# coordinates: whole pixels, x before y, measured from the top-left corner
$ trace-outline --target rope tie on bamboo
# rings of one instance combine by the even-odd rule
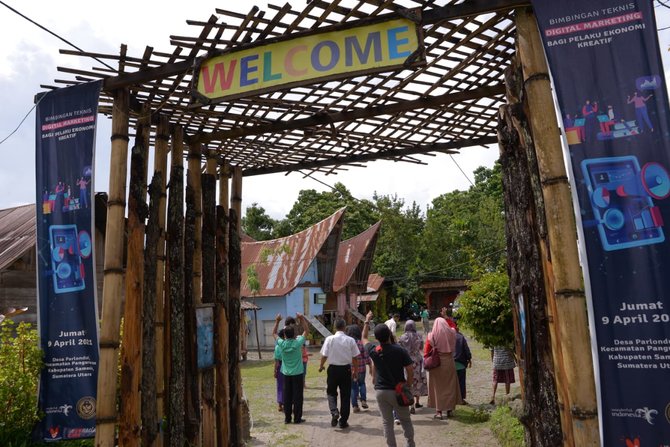
[[[126,134],[112,134],[110,138],[110,139],[112,142],[116,140],[122,140],[126,142],[129,142],[129,136]]]
[[[106,348],[117,349],[121,346],[119,341],[114,341],[110,340],[108,341],[100,341],[99,343],[99,347],[102,348]]]
[[[124,274],[125,270],[124,268],[118,267],[111,267],[103,270],[103,273],[106,274]]]
[[[576,289],[577,290],[566,289],[562,289],[555,292],[556,297],[565,298],[581,297],[585,297],[585,293],[584,290]]]
[[[598,410],[594,410],[582,409],[578,407],[574,406],[571,409],[571,414],[577,419],[583,420],[596,418],[598,414],[597,411]]]
[[[164,141],[169,142],[170,136],[169,134],[156,134],[155,137],[156,140]]]
[[[569,182],[568,177],[564,175],[560,176],[558,176],[542,180],[541,183],[544,186],[550,186],[548,185],[567,183]]]
[[[110,208],[116,206],[121,206],[125,208],[126,204],[126,201],[124,200],[108,200],[107,203],[107,207]]]
[[[525,79],[523,84],[524,88],[525,89],[527,85],[528,84],[535,81],[544,80],[549,81],[550,79],[548,73],[534,73],[527,78]]]
[[[98,425],[106,423],[112,424],[116,424],[117,420],[117,418],[115,417],[101,417],[98,415],[96,415],[96,420],[98,424]]]

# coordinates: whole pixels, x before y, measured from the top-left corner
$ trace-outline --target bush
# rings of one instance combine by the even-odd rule
[[[506,273],[493,272],[482,275],[480,279],[471,283],[470,288],[459,298],[459,322],[471,329],[474,337],[486,347],[490,348],[494,346],[514,346],[514,333],[512,307],[509,290],[509,280]]]
[[[5,406],[0,415],[0,437],[6,445],[20,446],[29,444],[30,433],[35,423],[39,420],[40,416],[37,411],[37,388],[39,377],[39,373],[42,367],[42,352],[38,346],[38,335],[36,330],[26,323],[21,323],[17,326],[10,320],[4,320],[0,325],[0,401]]]
[[[500,406],[493,411],[490,418],[491,430],[499,442],[501,447],[525,447],[525,433],[524,428],[518,419],[512,415],[511,410],[508,406]]]

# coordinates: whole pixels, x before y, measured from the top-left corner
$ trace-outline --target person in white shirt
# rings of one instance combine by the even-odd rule
[[[350,411],[350,403],[352,378],[357,372],[357,357],[360,353],[355,340],[343,333],[347,323],[341,318],[337,318],[335,322],[336,334],[326,337],[321,352],[321,358],[319,372],[323,371],[326,360],[329,364],[327,372],[327,395],[329,408],[331,415],[331,426],[335,427],[339,423],[339,428],[347,428]],[[340,392],[340,409],[337,405],[338,387]]]
[[[396,313],[388,320],[383,323],[391,330],[392,342],[393,344],[395,341],[395,336],[397,328],[397,322],[399,321],[400,315]]]

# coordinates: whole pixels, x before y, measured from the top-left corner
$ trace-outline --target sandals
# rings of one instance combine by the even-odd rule
[[[443,420],[443,416],[441,411],[438,411],[433,417],[433,419],[436,419]]]

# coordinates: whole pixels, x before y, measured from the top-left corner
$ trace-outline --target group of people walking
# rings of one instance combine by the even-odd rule
[[[341,317],[335,320],[335,334],[326,338],[322,346],[319,372],[327,370],[327,386],[326,390],[331,426],[346,429],[349,425],[349,415],[368,408],[366,381],[367,371],[372,375],[377,405],[382,419],[383,432],[388,446],[396,446],[394,424],[401,425],[406,445],[410,447],[414,446],[414,432],[411,417],[421,405],[421,397],[427,396],[427,406],[435,410],[434,418],[441,419],[452,415],[456,405],[466,404],[466,369],[472,365],[472,356],[465,337],[460,333],[453,319],[443,310],[424,341],[413,320],[405,322],[403,334],[396,340],[396,332],[399,316],[395,315],[383,324],[376,325],[373,330],[376,342],[371,342],[368,338],[372,323],[372,312],[367,313],[362,331],[358,325],[347,325]],[[286,423],[304,423],[302,416],[303,391],[306,368],[301,359],[307,327],[303,316],[298,313],[297,321],[287,319],[288,325],[281,331],[277,331],[281,315],[277,316],[273,334],[276,338],[275,358],[277,362],[276,376],[284,374],[281,390],[278,377],[277,392],[279,406],[284,413]],[[397,385],[404,382],[409,386],[413,399],[409,405],[401,405],[397,397]],[[424,365],[424,357],[436,349],[440,364],[427,371]],[[497,386],[498,374],[505,382],[508,390],[514,378],[513,369],[511,373],[494,373],[494,382]],[[296,337],[296,323],[301,323],[304,335]]]

